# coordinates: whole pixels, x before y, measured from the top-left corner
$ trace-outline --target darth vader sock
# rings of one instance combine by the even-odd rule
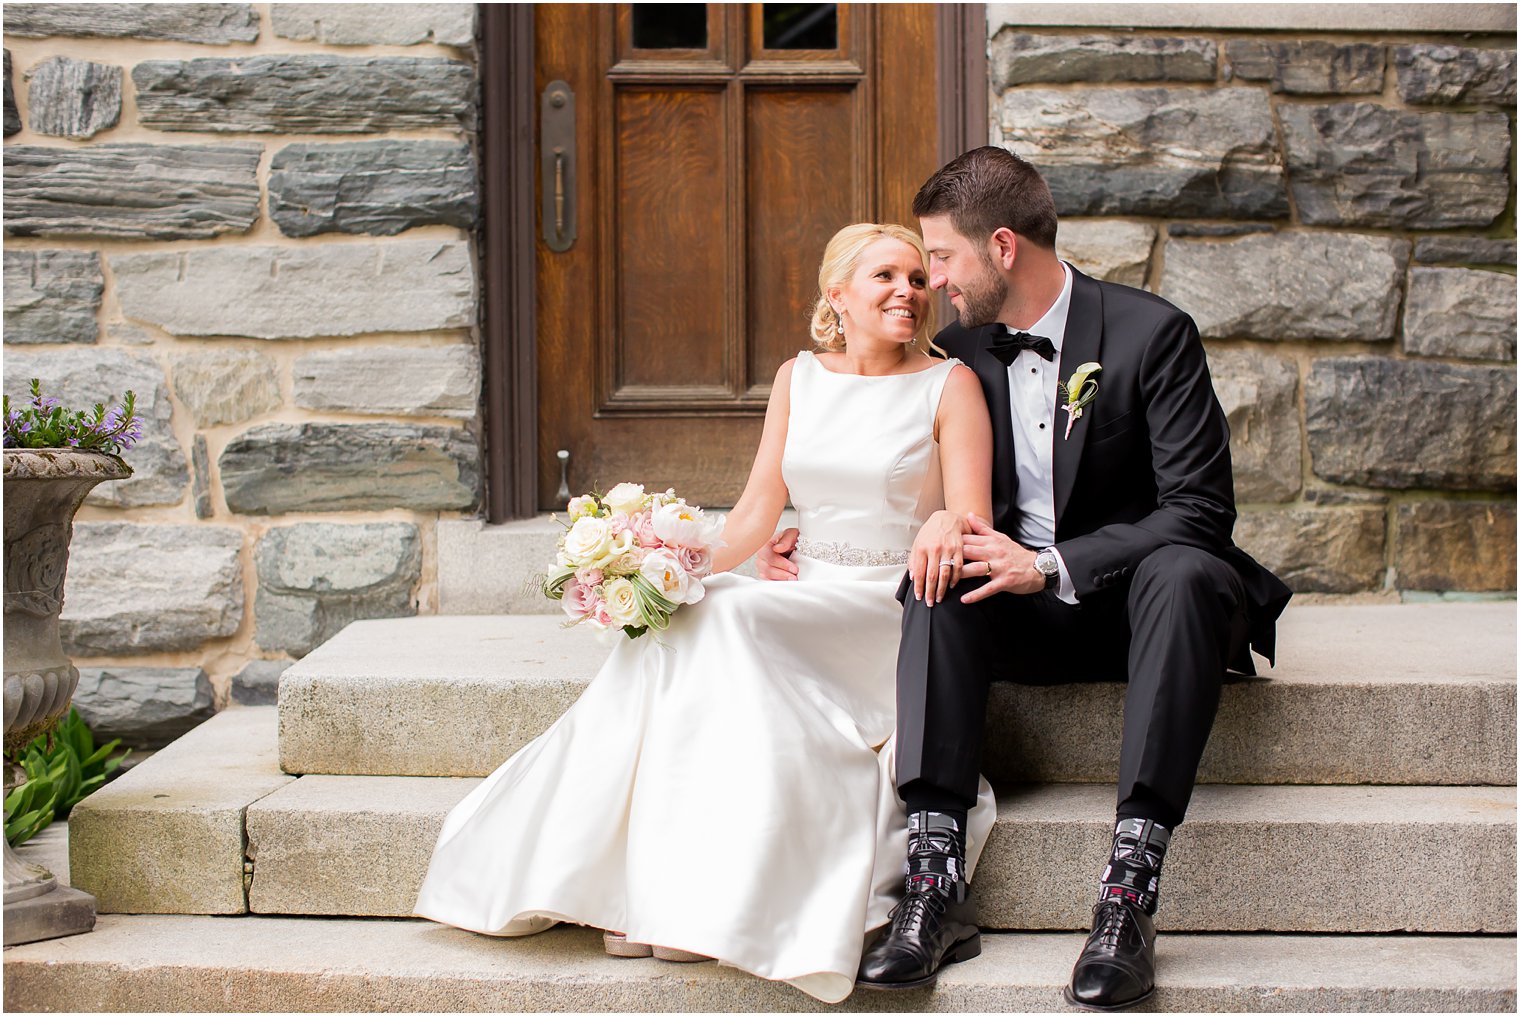
[[[1124,899],[1139,906],[1149,915],[1154,915],[1158,901],[1160,872],[1171,834],[1170,830],[1156,822],[1140,818],[1123,818],[1117,824],[1110,858],[1101,878],[1099,901],[1116,898]]]
[[[909,812],[909,835],[906,871],[908,892],[936,891],[958,903],[966,898],[964,812],[958,814],[926,810]]]

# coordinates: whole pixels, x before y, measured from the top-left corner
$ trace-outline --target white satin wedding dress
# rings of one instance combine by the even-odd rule
[[[903,888],[907,818],[894,790],[895,665],[902,610],[894,595],[917,529],[944,502],[933,423],[952,360],[913,374],[877,377],[832,373],[811,353],[801,353],[794,368],[783,473],[799,517],[798,582],[768,582],[727,574],[708,579],[705,599],[678,610],[662,639],[622,640],[579,700],[558,721],[475,788],[446,818],[415,910],[418,915],[477,932],[507,936],[532,934],[559,920],[625,932],[629,939],[707,955],[764,978],[783,980],[828,1003],[851,993],[866,932],[883,924]],[[968,868],[972,871],[995,814],[987,781],[969,821]]]

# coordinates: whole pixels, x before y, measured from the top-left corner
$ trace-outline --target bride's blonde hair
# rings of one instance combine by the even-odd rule
[[[843,350],[846,338],[840,333],[840,318],[827,296],[829,288],[846,284],[858,269],[865,249],[878,240],[886,238],[895,239],[910,245],[917,251],[927,272],[928,257],[921,238],[914,230],[895,224],[857,223],[841,228],[827,243],[820,266],[818,280],[819,296],[811,317],[810,334],[819,349],[830,351]],[[928,323],[927,314],[915,335],[915,344],[922,348],[927,345],[924,332]]]

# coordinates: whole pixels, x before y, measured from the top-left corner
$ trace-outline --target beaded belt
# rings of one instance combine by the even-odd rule
[[[909,560],[909,553],[905,551],[875,550],[856,547],[847,543],[832,541],[822,541],[799,538],[796,545],[796,552],[804,556],[832,564],[855,567],[895,565],[906,565]]]

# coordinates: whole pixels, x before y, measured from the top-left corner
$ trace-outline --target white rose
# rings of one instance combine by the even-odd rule
[[[640,574],[646,579],[668,600],[676,604],[696,602],[689,598],[691,581],[687,573],[673,553],[665,549],[658,549],[647,554],[640,567]],[[699,596],[700,600],[700,584],[698,584]]]
[[[627,482],[616,484],[603,498],[603,502],[614,512],[632,516],[642,510],[645,493],[643,485]]]
[[[616,578],[608,581],[604,587],[605,602],[607,611],[614,623],[620,626],[640,625],[640,616],[637,592],[631,581],[625,578]]]
[[[606,555],[612,541],[609,520],[589,516],[578,519],[567,533],[562,546],[563,563],[571,567],[597,567]]]

